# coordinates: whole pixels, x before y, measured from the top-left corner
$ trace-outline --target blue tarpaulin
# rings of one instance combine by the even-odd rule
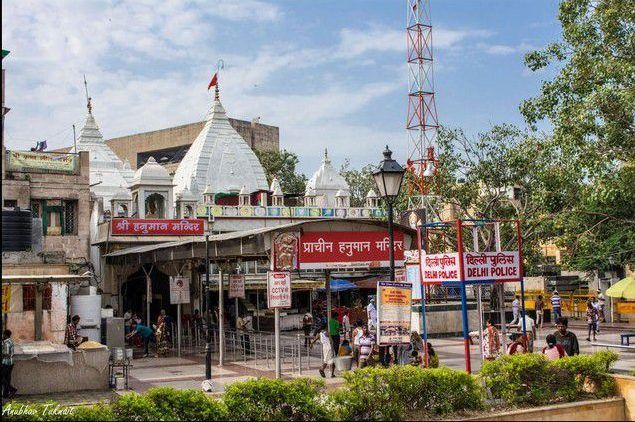
[[[332,279],[330,282],[330,286],[331,292],[339,292],[358,288],[358,286],[351,282],[347,280],[341,279]],[[326,289],[322,289],[320,290],[324,290]]]

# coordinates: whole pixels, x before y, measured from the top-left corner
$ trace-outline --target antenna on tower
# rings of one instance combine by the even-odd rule
[[[435,98],[433,63],[432,28],[430,10],[430,0],[407,0],[408,7],[407,14],[407,53],[408,75],[408,108],[406,126],[408,137],[407,184],[409,199],[409,208],[422,208],[426,210],[426,219],[429,220],[436,212],[431,205],[431,193],[439,164],[434,152],[437,145],[438,119]]]
[[[87,85],[87,82],[85,74],[84,75],[84,81],[86,98],[87,102],[87,106],[89,114],[92,114],[92,106],[91,102],[92,98],[90,97],[89,97]]]

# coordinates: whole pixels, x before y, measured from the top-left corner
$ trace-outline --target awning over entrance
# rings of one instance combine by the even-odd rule
[[[89,275],[63,274],[56,274],[54,275],[2,275],[2,283],[12,284],[10,283],[21,284],[31,284],[45,282],[74,282],[89,281],[92,277]]]
[[[323,288],[325,287],[325,281],[320,281],[305,279],[292,279],[291,284],[292,290],[307,290]],[[266,280],[245,280],[245,290],[267,290],[267,285]],[[218,291],[218,283],[210,285],[210,291]],[[224,285],[225,289],[227,289],[227,285]]]
[[[271,248],[272,237],[277,233],[289,231],[303,232],[320,231],[359,231],[385,229],[388,224],[384,221],[373,221],[358,219],[319,219],[321,220],[304,221],[264,228],[213,235],[209,235],[209,253],[211,261],[221,261],[239,259],[246,260],[267,257]],[[197,258],[205,259],[206,254],[204,237],[180,241],[166,242],[128,248],[105,254],[106,262],[110,264],[139,264],[165,262]],[[409,227],[395,224],[395,229],[404,233],[404,243],[405,249],[409,248],[413,238],[416,238],[416,232]]]

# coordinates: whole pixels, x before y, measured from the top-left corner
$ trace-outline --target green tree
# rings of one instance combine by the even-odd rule
[[[366,202],[366,197],[371,188],[377,193],[377,189],[372,174],[375,166],[368,164],[359,169],[353,169],[350,164],[350,160],[346,159],[340,170],[340,174],[343,176],[347,183],[351,192],[350,203],[352,207],[364,207]]]
[[[562,0],[558,17],[562,25],[562,40],[548,46],[544,49],[527,54],[525,61],[528,67],[535,71],[552,66],[559,71],[552,80],[544,82],[539,95],[522,103],[520,110],[533,129],[540,120],[548,120],[553,127],[553,136],[543,140],[542,146],[551,151],[552,159],[558,166],[553,174],[544,174],[543,185],[551,189],[544,191],[541,198],[544,216],[552,219],[555,230],[554,237],[558,245],[566,249],[565,264],[579,270],[605,269],[608,265],[608,257],[612,256],[623,265],[635,264],[635,210],[634,204],[635,179],[632,174],[635,163],[635,3],[631,0]]]
[[[562,26],[562,40],[551,44],[542,50],[528,53],[525,58],[526,65],[534,72],[552,66],[558,68],[558,73],[552,80],[544,82],[539,96],[525,101],[520,108],[528,123],[534,126],[539,120],[548,119],[554,126],[554,138],[563,151],[593,174],[603,170],[610,172],[612,160],[631,161],[635,159],[635,3],[631,0],[563,0],[560,4],[558,17]]]
[[[307,178],[305,175],[297,172],[296,167],[299,161],[297,154],[284,150],[278,151],[262,151],[254,150],[257,156],[265,170],[266,178],[270,185],[274,177],[277,177],[285,194],[304,194]]]

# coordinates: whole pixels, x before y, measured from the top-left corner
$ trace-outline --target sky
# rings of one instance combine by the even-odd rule
[[[348,159],[354,168],[381,161],[383,146],[388,144],[402,163],[407,158],[408,138],[404,127],[407,113],[406,0],[192,0],[188,1],[106,0],[66,1],[6,0],[2,2],[2,48],[12,51],[2,62],[6,73],[6,106],[12,108],[5,121],[5,141],[8,149],[26,149],[45,139],[50,149],[73,145],[73,123],[79,132],[87,113],[83,79],[86,74],[95,117],[106,139],[203,120],[212,98],[207,86],[221,58],[225,65],[220,75],[221,99],[230,117],[249,120],[260,116],[261,122],[280,127],[280,147],[299,154],[300,170],[310,175],[318,166],[325,147],[337,167]],[[524,124],[517,107],[522,100],[537,94],[543,80],[550,78],[549,72],[531,73],[523,64],[523,55],[558,39],[557,0],[432,0],[435,95],[440,124],[463,129],[472,136],[498,123]]]

